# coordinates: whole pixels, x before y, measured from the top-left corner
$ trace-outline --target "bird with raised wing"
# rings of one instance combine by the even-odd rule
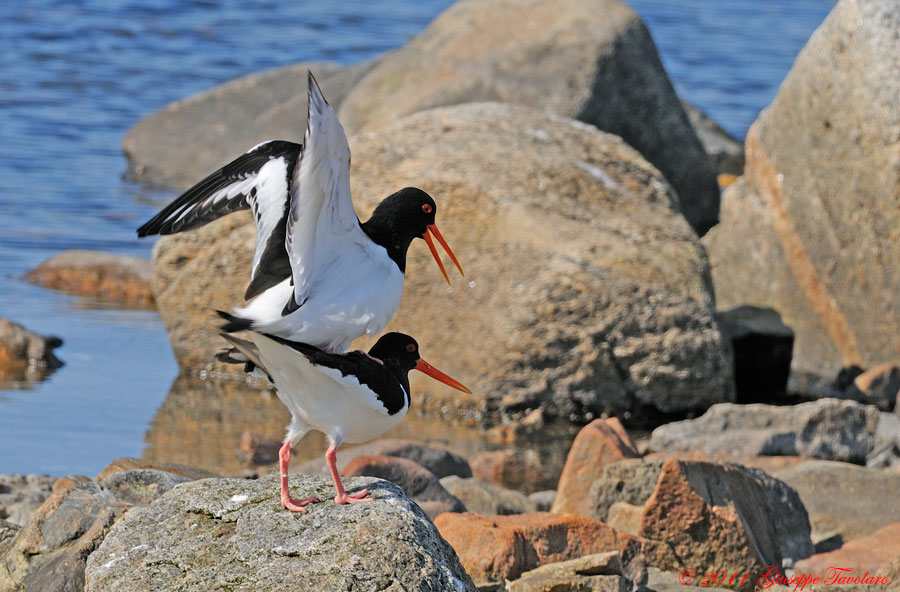
[[[345,351],[356,336],[378,334],[394,316],[402,295],[407,251],[413,239],[423,237],[448,284],[450,280],[433,241],[438,241],[462,274],[460,264],[435,224],[437,206],[433,198],[419,188],[406,187],[382,200],[366,223],[358,221],[350,195],[350,149],[342,126],[310,72],[307,128],[303,145],[285,141],[271,141],[259,145],[193,186],[138,230],[138,236],[174,233],[196,228],[233,211],[251,208],[256,221],[257,237],[249,285],[244,296],[250,304],[224,316],[228,321],[222,328],[227,332],[250,329],[309,344],[335,352]]]
[[[282,506],[292,511],[306,512],[305,505],[321,500],[313,496],[300,499],[291,498],[288,483],[288,465],[292,449],[310,429],[325,433],[330,443],[325,456],[336,489],[335,502],[341,504],[373,501],[366,490],[350,493],[345,492],[336,464],[336,452],[343,442],[360,443],[373,439],[397,424],[410,408],[409,370],[416,369],[462,392],[470,393],[468,388],[424,361],[420,356],[418,343],[411,336],[394,332],[383,335],[366,354],[361,352],[341,354],[329,353],[310,345],[252,331],[248,341],[223,332],[222,337],[251,362],[252,367],[264,373],[275,387],[279,398],[291,412],[291,419],[283,445],[279,451]],[[230,350],[219,355],[230,356]]]

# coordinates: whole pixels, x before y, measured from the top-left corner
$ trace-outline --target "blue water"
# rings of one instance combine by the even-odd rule
[[[0,472],[95,473],[116,456],[140,456],[146,431],[178,371],[161,324],[153,312],[108,310],[85,300],[31,286],[19,276],[62,249],[85,248],[148,256],[152,242],[135,240],[134,229],[173,194],[148,190],[122,179],[126,164],[119,145],[127,130],[143,116],[174,101],[246,73],[305,60],[328,60],[343,64],[356,63],[403,44],[449,4],[449,0],[320,2],[131,0],[17,0],[0,3],[0,314],[35,331],[61,336],[66,344],[57,352],[67,365],[28,390],[0,390]],[[770,102],[801,46],[835,3],[824,0],[635,0],[632,4],[647,21],[678,92],[708,112],[730,132],[741,138],[761,108]]]

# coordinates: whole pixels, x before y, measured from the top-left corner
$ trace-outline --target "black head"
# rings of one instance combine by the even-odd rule
[[[420,189],[407,187],[387,197],[377,206],[369,220],[362,224],[362,228],[373,241],[386,249],[389,255],[398,265],[401,271],[405,271],[406,252],[413,239],[425,235],[429,226],[434,225],[437,207],[432,197]]]
[[[384,335],[370,348],[369,355],[382,361],[389,366],[404,372],[415,369],[420,358],[418,342],[411,337],[405,334],[397,332],[391,332]]]
[[[470,393],[471,391],[461,383],[432,366],[420,357],[418,344],[415,339],[403,333],[391,332],[382,336],[369,351],[369,355],[382,361],[385,367],[392,369],[400,375],[401,382],[408,391],[408,384],[406,380],[406,376],[409,370],[416,369],[445,384],[463,392]]]

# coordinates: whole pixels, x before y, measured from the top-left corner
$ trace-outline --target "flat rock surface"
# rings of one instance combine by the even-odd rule
[[[465,104],[419,113],[350,140],[353,153],[352,190],[362,220],[380,199],[406,185],[418,186],[433,195],[438,205],[437,223],[466,270],[466,278],[455,277],[450,291],[420,240],[409,249],[404,297],[389,329],[413,332],[428,359],[472,388],[470,397],[445,388],[418,372],[410,375],[414,405],[423,410],[481,414],[494,423],[502,410],[514,415],[540,407],[571,418],[652,408],[665,412],[698,409],[733,398],[730,351],[713,319],[713,303],[705,257],[695,234],[677,211],[677,199],[661,175],[621,139],[568,119],[505,104]],[[154,292],[180,365],[196,370],[206,367],[222,343],[209,310],[241,304],[256,231],[242,212],[192,232],[161,238],[154,250]],[[476,341],[456,339],[455,335],[479,335]],[[368,342],[359,339],[352,347],[366,347]]]
[[[822,461],[814,461],[776,472],[775,476],[797,490],[808,513],[815,540],[838,533],[844,542],[867,535],[887,524],[900,521],[900,473],[876,469],[869,469],[845,463]]]
[[[794,570],[801,573],[827,574],[829,568],[835,566],[852,569],[853,573],[847,575],[860,575],[866,572],[876,573],[883,566],[887,565],[896,557],[900,557],[900,522],[895,522],[862,537],[847,542],[839,549],[830,552],[816,554],[795,564]]]
[[[339,506],[328,500],[308,506],[308,514],[293,513],[280,508],[277,477],[256,480],[210,479],[180,485],[149,506],[133,509],[111,529],[101,546],[89,557],[86,573],[86,591],[212,590],[225,589],[260,592],[301,588],[316,591],[359,590],[476,591],[451,547],[442,539],[429,519],[391,483],[369,478],[347,479],[345,484],[350,492],[367,486],[377,501]],[[291,479],[292,488],[304,495],[317,495],[324,500],[335,495],[329,479],[310,476]]]
[[[702,233],[717,221],[719,196],[714,162],[709,158],[688,119],[664,69],[649,32],[637,13],[620,0],[564,0],[550,3],[539,0],[468,0],[454,3],[405,47],[386,56],[350,90],[338,113],[353,132],[374,130],[396,119],[433,107],[480,101],[497,101],[526,106],[579,120],[623,138],[664,174],[680,196],[681,208],[689,222]]]
[[[749,130],[745,144],[747,163],[744,178],[728,187],[722,198],[721,223],[704,238],[713,267],[716,294],[720,307],[754,304],[776,308],[796,333],[794,367],[832,376],[840,367],[855,363],[866,367],[883,362],[900,352],[900,298],[896,297],[900,276],[900,210],[896,204],[900,185],[900,153],[897,149],[900,119],[897,103],[900,83],[900,3],[877,0],[840,0],[800,53],[775,98]]]
[[[649,445],[653,451],[674,450],[697,450],[708,454],[755,455],[791,455],[863,463],[874,446],[879,414],[875,407],[862,405],[852,401],[840,401],[836,399],[823,399],[791,406],[718,404],[712,407],[699,418],[669,423],[654,429]]]

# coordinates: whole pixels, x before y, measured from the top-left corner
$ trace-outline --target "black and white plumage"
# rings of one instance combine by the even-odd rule
[[[437,206],[428,194],[417,188],[404,188],[383,200],[366,223],[358,221],[350,195],[350,152],[346,136],[333,108],[326,101],[310,73],[307,129],[303,145],[275,140],[259,145],[194,186],[140,228],[137,235],[164,234],[195,228],[237,209],[253,209],[257,226],[257,241],[250,282],[244,298],[254,298],[246,307],[236,308],[225,330],[249,328],[339,352],[345,351],[355,337],[379,333],[394,315],[402,295],[407,249],[414,238],[424,237],[445,278],[450,281],[431,238],[437,239],[461,272],[462,268],[434,223]]]
[[[282,480],[282,503],[287,509],[303,512],[304,500],[291,499],[287,489],[287,467],[291,450],[310,429],[325,433],[330,443],[326,458],[337,490],[336,503],[351,503],[368,500],[366,491],[346,495],[336,468],[336,450],[343,442],[360,443],[377,437],[398,423],[410,408],[409,370],[417,369],[458,390],[470,392],[466,387],[421,359],[416,341],[403,333],[388,333],[382,336],[368,352],[330,353],[309,345],[251,331],[251,342],[223,333],[226,340],[269,378],[276,388],[279,399],[289,408],[292,418],[280,453]]]

